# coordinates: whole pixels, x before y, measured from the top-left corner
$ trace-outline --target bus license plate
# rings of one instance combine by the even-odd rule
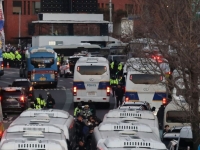
[[[41,81],[46,81],[46,78],[45,77],[41,77],[40,80]]]
[[[88,96],[95,96],[97,94],[94,92],[88,92],[88,94],[87,92]]]

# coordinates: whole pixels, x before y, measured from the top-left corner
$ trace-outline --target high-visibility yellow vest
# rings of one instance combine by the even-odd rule
[[[115,68],[114,67],[114,63],[113,61],[110,65],[111,69]]]
[[[118,80],[116,78],[115,80],[111,79],[110,80],[110,85],[114,84],[118,84]]]
[[[121,63],[119,63],[118,66],[118,70],[121,71],[123,67]]]

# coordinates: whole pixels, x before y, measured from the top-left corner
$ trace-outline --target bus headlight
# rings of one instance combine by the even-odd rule
[[[55,79],[55,74],[51,74],[51,79]]]

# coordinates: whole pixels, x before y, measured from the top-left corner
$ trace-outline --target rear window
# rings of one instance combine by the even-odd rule
[[[18,81],[20,82],[16,81],[18,82],[13,82],[12,86],[17,87],[29,87],[30,83],[27,81]]]
[[[131,74],[130,76],[130,80],[135,84],[157,84],[161,82],[163,78],[162,77],[161,75],[151,74]]]
[[[187,117],[190,117],[186,114],[188,114],[188,112],[180,111],[168,111],[166,115],[166,122],[171,123],[188,123],[189,122],[189,118]]]
[[[106,66],[79,66],[78,65],[77,70],[81,75],[100,75],[104,74],[107,70]]]
[[[20,91],[3,91],[2,94],[3,97],[5,98],[12,97],[19,96],[23,93]]]

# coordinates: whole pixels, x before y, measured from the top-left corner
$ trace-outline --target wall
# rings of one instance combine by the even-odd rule
[[[17,40],[12,39],[18,37],[19,37],[19,15],[17,14],[13,14],[13,0],[7,0],[5,1],[4,2],[4,8],[5,22],[5,31],[6,43],[13,43],[15,40],[17,43]],[[32,7],[32,2],[36,1],[40,1],[41,0],[22,0],[22,7],[21,24],[21,37],[25,37],[29,36],[28,33],[28,23],[29,23],[33,20],[37,20],[37,15],[33,14]],[[28,15],[28,1],[30,2],[30,15]],[[24,1],[26,1],[26,14],[24,14]]]

